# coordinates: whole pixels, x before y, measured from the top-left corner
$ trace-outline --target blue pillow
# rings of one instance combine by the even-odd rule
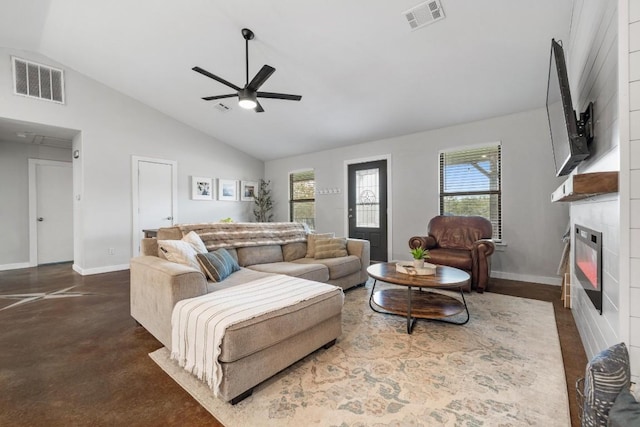
[[[237,262],[229,253],[226,249],[221,248],[211,252],[197,254],[197,259],[209,279],[215,282],[220,282],[233,273],[240,270],[240,268]]]

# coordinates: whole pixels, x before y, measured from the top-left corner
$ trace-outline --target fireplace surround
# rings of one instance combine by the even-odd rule
[[[602,315],[602,283],[602,233],[580,225],[575,224],[574,227],[574,268],[575,274],[597,311]]]

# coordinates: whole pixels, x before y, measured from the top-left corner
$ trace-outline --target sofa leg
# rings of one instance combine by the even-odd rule
[[[333,339],[333,340],[327,343],[323,346],[323,349],[327,349],[331,347],[336,343],[337,339]]]
[[[231,405],[235,405],[246,398],[252,395],[253,389],[254,388],[251,388],[238,396],[230,400]]]

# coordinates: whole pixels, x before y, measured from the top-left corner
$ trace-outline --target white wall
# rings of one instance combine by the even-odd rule
[[[590,101],[594,102],[595,137],[591,146],[592,156],[576,169],[575,173],[615,170],[620,169],[619,134],[618,45],[617,2],[613,0],[602,1],[586,0],[575,0],[570,39],[565,46],[574,107],[578,113],[584,110]],[[573,314],[588,358],[592,357],[601,350],[622,340],[620,320],[620,305],[624,297],[625,284],[620,284],[620,198],[617,192],[572,203],[570,211],[572,224],[580,224],[603,233],[603,314],[599,315],[572,270],[572,304]],[[571,262],[573,266],[573,252]]]
[[[2,223],[11,225],[4,228],[0,250],[0,269],[12,267],[27,267],[29,260],[29,234],[28,159],[39,159],[65,161],[71,162],[71,150],[38,145],[4,141],[0,141],[0,219]]]
[[[550,194],[563,181],[555,177],[551,145],[545,108],[521,113],[462,125],[266,162],[265,177],[272,182],[276,220],[288,220],[288,175],[290,171],[310,168],[316,171],[316,188],[339,188],[341,194],[316,195],[316,227],[319,232],[332,231],[340,235],[345,235],[345,194],[344,161],[349,160],[391,154],[390,168],[392,192],[392,259],[408,259],[408,239],[415,235],[424,235],[429,219],[438,214],[438,150],[501,141],[503,154],[503,239],[507,246],[492,257],[494,276],[535,282],[559,284],[559,278],[556,273],[562,250],[561,238],[567,227],[569,219],[567,204],[550,204]]]
[[[625,184],[621,190],[621,198],[624,190],[625,199],[628,203],[628,217],[625,223],[627,232],[627,264],[623,266],[630,287],[628,300],[629,310],[629,340],[633,381],[640,382],[640,0],[631,0],[628,4],[629,9],[624,11],[629,13],[621,14],[630,25],[621,27],[628,31],[628,36],[629,43],[624,45],[624,52],[629,52],[627,57],[629,73],[624,81],[625,88],[629,93],[629,98],[624,110],[628,123],[625,129],[628,133],[628,143],[621,148],[621,154],[624,161],[621,165],[621,175],[624,179]]]
[[[74,148],[81,150],[81,157],[74,165],[74,188],[81,201],[75,204],[75,264],[83,273],[92,273],[127,267],[130,258],[132,242],[131,229],[131,155],[178,161],[178,222],[216,221],[227,216],[239,221],[251,219],[249,202],[190,201],[190,176],[253,180],[261,178],[264,172],[263,162],[187,126],[141,103],[39,54],[0,48],[0,117],[81,130],[81,135],[74,140]],[[10,54],[65,69],[66,105],[60,105],[13,95]],[[108,256],[109,247],[115,248],[115,255]]]

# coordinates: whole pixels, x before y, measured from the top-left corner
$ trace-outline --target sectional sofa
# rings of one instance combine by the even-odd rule
[[[334,291],[258,317],[241,322],[228,328],[221,345],[220,362],[223,373],[218,396],[234,404],[250,395],[254,386],[321,347],[331,345],[341,334],[343,290],[365,283],[368,276],[366,272],[370,259],[369,241],[354,239],[330,239],[325,235],[308,234],[304,225],[293,223],[245,223],[241,224],[207,223],[203,224],[188,224],[159,229],[155,239],[146,238],[142,240],[141,255],[131,260],[131,316],[168,348],[172,349],[171,315],[177,302],[278,274],[335,285]],[[197,233],[209,252],[224,248],[236,261],[240,268],[222,280],[216,282],[207,279],[205,273],[196,266],[170,261],[163,256],[162,242],[180,240],[192,232]],[[314,252],[315,248],[325,248],[319,244],[343,240],[345,252]]]

